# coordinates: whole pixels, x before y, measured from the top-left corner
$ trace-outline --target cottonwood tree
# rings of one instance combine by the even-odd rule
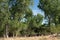
[[[48,19],[48,24],[49,26],[54,25],[55,26],[59,24],[60,16],[59,18],[60,14],[60,0],[39,0],[39,5],[37,6],[45,12],[44,15],[45,13],[45,18]]]
[[[21,27],[21,25],[23,25],[23,23],[20,25],[21,21],[22,18],[24,17],[25,14],[25,15],[27,10],[29,10],[29,6],[31,5],[32,2],[32,0],[10,0],[10,4],[11,6],[10,6],[11,17],[12,19],[11,20],[14,20],[14,22],[12,26],[14,26],[13,28],[15,27],[15,28],[18,28],[15,30],[16,33],[15,34],[16,34],[16,37],[19,33],[20,32],[20,29],[19,28]],[[29,13],[26,13],[29,14]],[[11,3],[12,3],[12,4]],[[18,25],[19,24],[19,25]],[[15,26],[14,25],[15,25]]]
[[[9,21],[10,12],[9,11],[9,0],[0,0],[0,23],[3,30],[4,28],[4,33],[6,37],[8,37],[8,33]]]
[[[43,10],[44,10],[45,14],[45,15],[48,20],[49,26],[52,22],[55,23],[55,26],[58,22],[57,23],[58,19],[58,16],[60,16],[60,7],[59,3],[60,5],[60,0],[39,0],[40,3],[39,3],[38,7]]]
[[[13,28],[16,28],[16,31],[18,31],[20,27],[20,25],[19,25],[20,23],[19,23],[21,19],[24,15],[24,14],[29,7],[29,5],[31,5],[32,2],[32,0],[0,0],[0,25],[1,25],[1,27],[4,32],[3,34],[5,34],[5,37],[8,37],[8,36],[10,29],[12,27],[12,30]],[[16,33],[17,34],[17,32]],[[13,26],[13,27],[12,26]],[[14,29],[15,30],[15,29]],[[13,31],[13,30],[12,31]]]

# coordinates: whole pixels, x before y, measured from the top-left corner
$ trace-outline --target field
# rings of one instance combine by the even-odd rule
[[[7,38],[0,38],[0,40],[60,40],[60,38],[47,36],[36,36],[32,37],[17,37],[11,38],[13,37]]]

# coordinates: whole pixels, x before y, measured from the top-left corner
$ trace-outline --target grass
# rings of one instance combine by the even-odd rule
[[[60,40],[60,38],[58,39],[57,37],[53,37],[45,36],[35,36],[33,37],[17,37],[11,38],[13,37],[7,38],[0,38],[0,40]]]

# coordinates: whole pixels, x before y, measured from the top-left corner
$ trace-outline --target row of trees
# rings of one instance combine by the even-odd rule
[[[49,32],[56,33],[60,33],[59,29],[60,31],[60,0],[39,0],[39,4],[38,7],[43,10],[45,15],[45,19],[47,19],[48,24],[47,24],[51,31]]]
[[[60,2],[59,0],[42,0],[38,1],[40,2],[38,6],[38,8],[42,9],[45,13],[45,19],[47,20],[48,24],[42,24],[44,18],[41,14],[33,15],[33,13],[31,9],[28,7],[32,6],[33,2],[33,0],[0,0],[0,37],[5,36],[3,37],[14,36],[12,37],[19,36],[33,36],[38,35],[36,36],[44,34],[45,35],[53,33],[60,33],[59,29],[60,31],[60,26],[59,28],[60,24],[60,20],[59,22],[60,18],[60,11],[59,13],[60,8],[59,3],[60,5],[59,1]]]
[[[20,30],[20,24],[23,17],[26,16],[27,11],[29,15],[30,10],[29,12],[30,8],[29,7],[30,4],[31,6],[32,0],[0,0],[0,31],[1,35],[3,35],[7,37],[8,37],[9,32],[14,32],[11,34],[15,35],[13,34],[17,35],[17,34]],[[24,25],[25,27],[25,24]]]
[[[33,4],[33,0],[0,0],[0,36],[8,37],[9,36],[14,36],[12,37],[17,36],[24,36],[37,35],[38,33],[39,31],[40,33],[39,29],[42,24],[43,18],[43,16],[39,14],[35,15],[33,15],[33,13],[31,9],[28,7],[31,6]]]

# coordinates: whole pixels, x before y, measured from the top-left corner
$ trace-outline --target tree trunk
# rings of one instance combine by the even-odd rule
[[[48,17],[49,21],[48,25],[49,25],[50,28],[51,21],[50,17]]]
[[[18,37],[18,32],[17,30],[15,36]]]
[[[5,37],[8,38],[8,32],[9,34],[8,29],[8,25],[6,23],[5,30]]]
[[[13,33],[13,38],[15,35],[13,31]]]

